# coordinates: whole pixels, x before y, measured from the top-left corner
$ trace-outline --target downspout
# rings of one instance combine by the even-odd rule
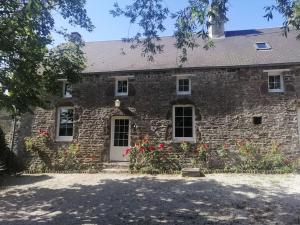
[[[11,143],[11,151],[13,152],[14,145],[15,133],[16,128],[17,116],[17,111],[15,105],[12,105],[12,106],[14,110],[13,119],[14,119],[13,126],[12,136]]]

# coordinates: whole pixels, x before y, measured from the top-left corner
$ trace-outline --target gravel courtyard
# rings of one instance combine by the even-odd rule
[[[0,189],[0,224],[11,225],[55,224],[56,225],[63,224],[67,225],[80,224],[90,225],[95,224],[185,224],[282,224],[300,224],[300,175],[209,175],[205,178],[185,179],[178,176],[151,176],[96,174],[72,174],[66,175],[52,174],[44,175],[30,175],[7,179]]]

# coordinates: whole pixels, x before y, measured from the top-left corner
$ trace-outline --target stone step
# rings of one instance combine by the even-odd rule
[[[125,169],[119,168],[108,168],[104,169],[100,172],[104,173],[108,173],[121,174],[129,173],[129,171],[130,173],[129,168]]]
[[[199,169],[201,168],[183,168],[182,171],[182,177],[205,177],[204,173]]]
[[[125,169],[129,170],[129,162],[109,162],[107,163],[103,163],[103,169]]]

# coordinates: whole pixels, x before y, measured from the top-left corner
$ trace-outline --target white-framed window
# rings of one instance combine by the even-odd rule
[[[189,142],[195,142],[196,138],[195,125],[195,111],[194,106],[190,105],[174,105],[173,108],[173,140],[176,142],[186,141]]]
[[[176,80],[176,90],[178,95],[190,95],[191,93],[191,79],[188,77],[186,77],[178,76]]]
[[[72,85],[65,81],[64,83],[63,81],[63,97],[66,98],[71,98],[72,96]]]
[[[269,74],[268,77],[268,88],[269,92],[284,92],[284,88],[283,75],[281,74],[276,75],[274,74]]]
[[[74,108],[72,107],[60,107],[58,108],[57,123],[57,141],[72,141],[73,139],[74,119]]]
[[[117,77],[115,83],[115,95],[118,96],[128,96],[128,77]]]

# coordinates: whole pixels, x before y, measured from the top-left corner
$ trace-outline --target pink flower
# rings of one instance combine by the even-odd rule
[[[129,148],[125,150],[123,154],[123,157],[127,156],[130,152],[131,150],[131,148]]]
[[[161,150],[165,149],[164,148],[164,144],[159,144],[158,148]]]
[[[204,144],[203,146],[205,150],[208,150],[209,149],[209,145],[208,144]]]

